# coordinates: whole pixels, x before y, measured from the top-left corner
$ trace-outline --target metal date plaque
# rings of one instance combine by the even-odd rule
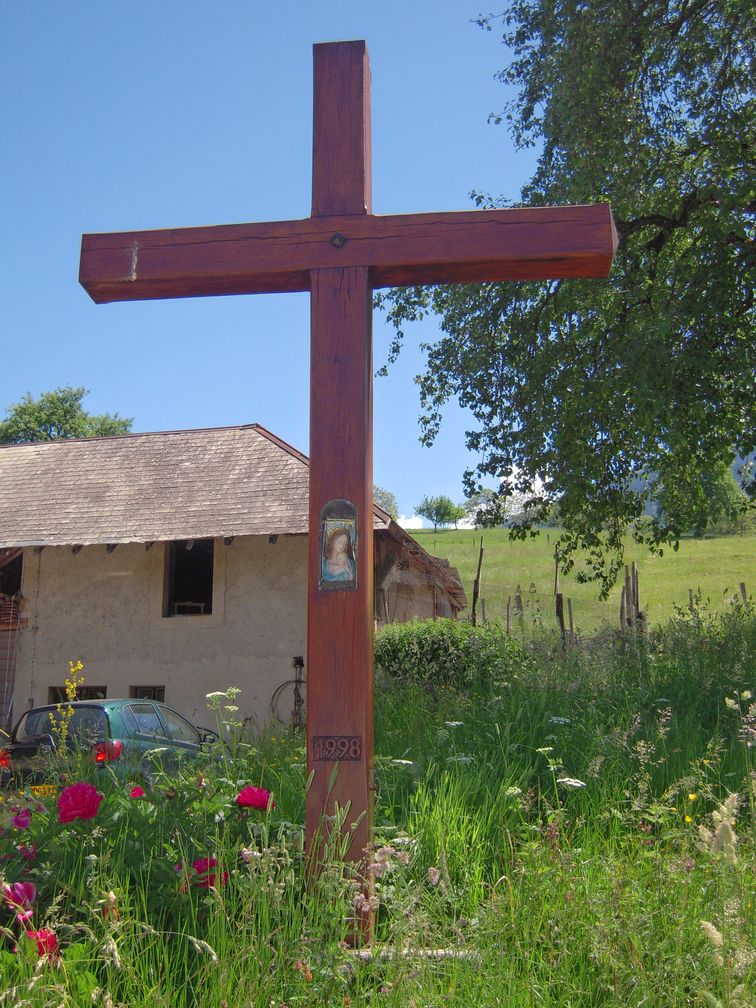
[[[318,761],[358,761],[362,759],[363,749],[361,735],[322,735],[312,737],[313,760]]]

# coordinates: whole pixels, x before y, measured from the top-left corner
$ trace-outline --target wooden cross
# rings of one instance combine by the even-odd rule
[[[374,216],[371,212],[369,66],[364,41],[314,45],[313,214],[302,220],[82,236],[80,280],[95,302],[268,292],[310,291],[311,299],[310,481],[307,668],[307,766],[314,774],[307,796],[307,838],[310,846],[325,814],[350,804],[348,824],[362,817],[351,841],[351,856],[360,859],[371,838],[373,776],[373,617],[372,384],[371,295],[373,288],[438,283],[466,283],[608,276],[617,240],[609,205]]]

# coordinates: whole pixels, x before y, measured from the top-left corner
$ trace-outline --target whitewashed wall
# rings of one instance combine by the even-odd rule
[[[75,556],[68,547],[47,547],[38,555],[30,549],[25,552],[22,590],[28,627],[21,632],[17,657],[13,721],[26,707],[48,702],[49,686],[64,684],[69,659],[82,659],[87,686],[107,686],[107,697],[129,696],[129,686],[164,685],[166,701],[198,723],[210,726],[204,695],[231,685],[241,687],[240,716],[254,716],[262,723],[270,718],[270,699],[278,684],[292,677],[292,657],[305,654],[307,536],[279,536],[275,545],[265,536],[236,538],[228,547],[216,539],[213,614],[163,618],[164,544],[157,543],[147,552],[142,544],[120,545],[110,554],[103,545],[85,547]]]

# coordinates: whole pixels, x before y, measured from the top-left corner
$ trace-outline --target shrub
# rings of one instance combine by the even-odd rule
[[[497,679],[506,675],[507,671],[520,656],[520,646],[501,632],[497,626],[474,626],[469,623],[447,619],[392,624],[380,630],[375,639],[375,661],[378,668],[398,681],[418,683],[434,688],[449,686],[459,690],[475,687],[485,689]]]

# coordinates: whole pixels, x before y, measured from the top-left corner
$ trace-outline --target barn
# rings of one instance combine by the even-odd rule
[[[8,724],[26,708],[60,698],[70,659],[83,661],[85,681],[79,696],[129,696],[161,698],[195,719],[203,717],[207,692],[240,686],[241,715],[265,723],[273,711],[286,718],[285,684],[291,680],[296,659],[306,659],[307,560],[309,467],[307,457],[259,424],[220,428],[150,433],[0,446],[0,724]],[[375,626],[396,621],[457,616],[467,603],[457,571],[429,553],[375,504]]]

